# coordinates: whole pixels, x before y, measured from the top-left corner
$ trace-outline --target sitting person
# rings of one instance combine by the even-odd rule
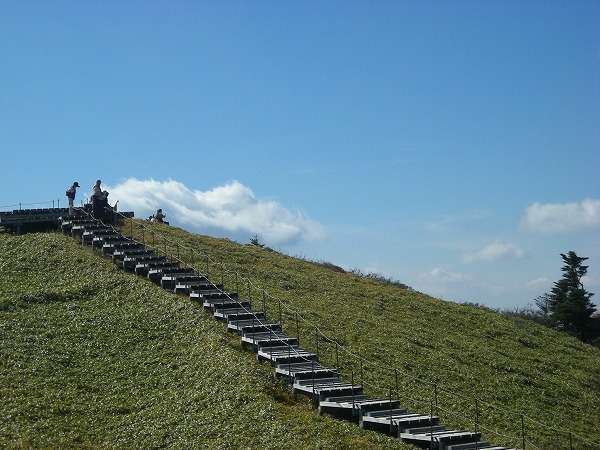
[[[159,208],[153,216],[152,218],[152,222],[160,223],[164,223],[164,218],[165,220],[166,216],[163,212],[162,209]]]
[[[103,220],[108,220],[112,218],[112,212],[115,210],[109,205],[108,200],[109,192],[105,190],[103,192],[100,187],[101,180],[97,180],[96,184],[93,189],[93,193],[91,197],[92,208],[94,217]]]

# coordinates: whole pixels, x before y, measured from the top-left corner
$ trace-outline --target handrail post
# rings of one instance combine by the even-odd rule
[[[521,415],[521,426],[522,444],[522,450],[525,450],[526,448],[525,429],[524,419],[524,415],[522,413]]]
[[[438,396],[437,383],[435,383],[434,386],[434,390],[435,408],[435,414],[437,415],[439,414],[438,405]]]
[[[298,346],[300,343],[300,332],[299,325],[298,314],[297,312],[295,313],[296,319],[296,326],[297,336]]]
[[[430,450],[433,450],[433,401],[434,400],[430,399]]]
[[[196,275],[200,276],[200,267],[199,265],[195,267],[194,266],[194,263],[195,265],[196,261],[200,261],[200,254],[199,256],[197,251],[196,253],[196,257],[194,259],[194,254],[193,252],[191,253],[192,257],[192,267],[194,267],[196,269]],[[207,281],[208,283],[208,280]]]
[[[351,413],[352,420],[353,420],[355,413],[355,404],[354,385],[354,376],[353,369],[351,369],[351,382],[352,402],[352,415]]]
[[[359,353],[360,365],[360,370],[361,384],[364,384],[364,375],[363,364],[363,360]]]
[[[569,449],[572,450],[573,450],[572,436],[572,432],[569,431]]]
[[[315,335],[316,349],[316,353],[318,359],[319,357],[319,338],[318,329],[315,325]]]
[[[206,258],[206,277],[208,280],[209,274],[209,257],[207,253]]]
[[[394,368],[395,378],[395,384],[396,396],[399,400],[400,398],[399,392],[398,377],[398,372],[396,368]]]
[[[293,391],[293,386],[291,372],[291,346],[288,341],[288,377],[292,385],[292,389]]]
[[[336,352],[336,367],[340,372],[339,359],[339,345],[337,341],[336,342],[336,348],[335,346]]]
[[[479,399],[475,398],[475,433],[478,433],[479,431],[479,411],[478,400]],[[480,449],[479,448],[478,445],[479,445],[477,441],[476,444],[476,450]]]
[[[263,312],[265,316],[265,320],[266,318],[267,311],[266,304],[266,294],[264,289],[263,288],[262,294],[263,308]]]
[[[315,395],[315,377],[314,364],[314,360],[315,359],[311,360],[312,382],[312,396],[313,402],[316,402]]]
[[[389,405],[388,403],[389,409],[389,423],[390,421],[389,428],[389,435],[392,436],[393,436],[393,423],[392,416],[393,418],[392,411],[392,390],[390,387],[389,392]]]
[[[221,284],[223,287],[224,289],[224,265],[222,261],[221,262]]]

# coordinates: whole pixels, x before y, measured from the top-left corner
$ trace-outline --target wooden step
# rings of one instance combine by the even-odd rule
[[[365,396],[365,398],[358,399],[354,396],[346,396],[342,397],[328,397],[319,402],[319,414],[327,414],[337,418],[359,422],[361,415],[370,408],[375,409],[387,408],[390,411],[398,406],[398,402],[394,400],[391,402],[387,399],[370,398]]]
[[[227,325],[229,330],[234,330],[241,334],[247,334],[261,332],[273,332],[282,331],[281,326],[279,323],[272,322],[268,321],[263,323],[260,319],[250,320],[252,319],[244,319],[242,320],[229,320]]]
[[[298,344],[297,338],[288,336],[288,335],[282,332],[270,332],[247,333],[242,336],[242,344],[250,347],[253,351],[258,352],[260,348],[271,347],[277,347],[291,345],[293,346]]]
[[[343,382],[338,379],[333,378],[331,379],[325,379],[313,380],[296,380],[293,385],[294,391],[310,396],[319,402],[328,397],[350,395],[363,395],[363,390],[362,386]]]
[[[238,300],[220,299],[215,300],[205,300],[203,303],[203,307],[212,311],[223,310],[231,308],[243,308],[247,310],[251,310],[251,303],[245,300]]]
[[[117,232],[111,228],[107,229],[91,231],[86,231],[82,234],[81,238],[83,245],[92,245],[93,241],[96,237],[105,236],[120,236],[118,232]]]
[[[310,362],[302,362],[290,364],[278,364],[275,369],[277,375],[284,377],[290,380],[302,379],[323,378],[339,377],[339,372],[335,369],[323,366],[317,361],[313,360]]]
[[[305,350],[297,346],[261,346],[258,350],[257,355],[258,359],[269,361],[275,364],[279,364],[301,362],[309,361],[317,358],[317,355],[311,352]]]
[[[257,320],[266,321],[266,316],[264,312],[256,312],[248,311],[243,308],[230,308],[232,309],[219,310],[215,311],[213,315],[217,320],[225,320],[230,321],[250,319],[251,320],[254,316]]]
[[[206,291],[207,292],[193,291],[190,294],[190,299],[195,300],[203,301],[203,303],[208,302],[208,303],[213,300],[217,300],[238,299],[238,294],[235,292],[224,292],[222,287],[221,290],[216,292]]]
[[[216,285],[209,282],[199,281],[177,281],[174,288],[175,293],[183,293],[190,294],[193,292],[201,293],[206,292],[206,293],[215,292],[220,292],[224,289],[222,285]]]
[[[149,270],[160,267],[167,268],[175,268],[179,266],[177,263],[170,262],[166,260],[162,262],[149,262],[145,261],[141,263],[136,264],[135,271],[136,275],[147,277]]]
[[[160,285],[165,289],[174,289],[177,284],[189,283],[196,282],[205,284],[209,281],[204,276],[193,273],[172,273],[170,274],[164,274],[161,278]]]
[[[408,429],[398,435],[403,441],[417,445],[428,445],[432,443],[435,449],[442,450],[446,450],[449,445],[464,443],[477,442],[479,441],[481,437],[480,433],[458,430],[448,430],[426,431],[428,427],[413,429]]]
[[[119,255],[125,256],[124,252],[133,252],[128,254],[134,254],[134,252],[140,252],[145,251],[144,247],[140,244],[129,241],[124,242],[116,244],[111,243],[103,245],[103,253],[108,254],[112,256]]]
[[[148,250],[142,247],[138,247],[140,248],[120,249],[114,251],[112,255],[113,262],[121,264],[123,259],[128,256],[141,255],[154,255],[154,252],[152,250]]]
[[[360,420],[360,426],[365,429],[379,432],[398,437],[398,433],[412,427],[438,426],[439,422],[439,417],[410,412],[400,408],[389,411],[377,411],[377,414],[369,413],[363,414]]]
[[[149,269],[147,276],[150,280],[160,285],[161,280],[165,275],[173,273],[194,273],[194,268],[183,268],[175,263],[175,267],[160,267]]]
[[[446,450],[480,450],[478,449],[485,450],[506,450],[506,447],[500,447],[494,446],[485,441],[480,441],[476,442],[472,442],[460,444],[454,444],[447,446]]]

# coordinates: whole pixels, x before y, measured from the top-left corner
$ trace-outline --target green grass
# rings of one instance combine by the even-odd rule
[[[354,425],[317,415],[306,400],[293,398],[289,390],[275,381],[271,367],[257,363],[252,352],[241,351],[239,337],[225,334],[223,326],[186,298],[168,293],[147,281],[116,269],[109,261],[80,246],[71,238],[57,234],[35,234],[20,236],[0,235],[0,447],[124,447],[129,448],[176,447],[247,448],[320,447],[411,448],[386,437],[361,430]]]
[[[373,393],[387,396],[390,388],[395,389],[394,374],[380,367],[398,368],[400,398],[407,406],[429,413],[434,387],[413,380],[426,380],[437,385],[439,413],[446,424],[473,429],[475,420],[475,398],[480,399],[479,416],[485,438],[493,442],[521,446],[521,413],[525,414],[526,439],[541,448],[568,448],[568,435],[539,426],[533,421],[541,421],[563,430],[568,430],[600,443],[600,350],[580,342],[574,338],[526,320],[510,317],[482,308],[441,301],[420,293],[345,273],[254,246],[240,244],[227,240],[194,235],[173,227],[146,224],[157,234],[144,233],[146,242],[165,249],[159,236],[164,235],[180,245],[179,252],[182,259],[193,259],[204,269],[205,262],[184,248],[208,253],[217,264],[211,263],[209,270],[213,280],[220,281],[221,263],[247,277],[274,296],[300,311],[305,318],[352,351],[375,363],[363,367],[365,383]],[[357,359],[340,353],[340,364],[349,379],[351,370],[360,382],[360,365]],[[315,349],[314,328],[301,323],[300,332],[303,346]],[[334,346],[320,341],[321,358],[335,365]],[[284,314],[284,325],[289,332],[296,333],[295,314]],[[225,283],[229,289],[235,289],[236,281],[232,273],[224,273]],[[266,309],[277,319],[278,302],[269,299]],[[261,304],[261,291],[252,288],[251,296]],[[583,444],[574,437],[575,448],[583,448]],[[177,253],[176,247],[168,246],[168,253]],[[242,282],[241,292],[246,296],[246,286]]]

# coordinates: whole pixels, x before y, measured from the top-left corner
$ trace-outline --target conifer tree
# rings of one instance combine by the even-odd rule
[[[589,258],[577,256],[572,250],[565,254],[561,254],[564,264],[562,268],[563,276],[560,280],[556,281],[549,295],[549,301],[548,308],[552,322],[558,327],[577,336],[583,340],[588,340],[591,336],[593,324],[591,316],[595,311],[595,305],[591,302],[591,298],[594,294],[586,291],[581,281],[582,277],[587,273],[588,266],[582,264]]]

